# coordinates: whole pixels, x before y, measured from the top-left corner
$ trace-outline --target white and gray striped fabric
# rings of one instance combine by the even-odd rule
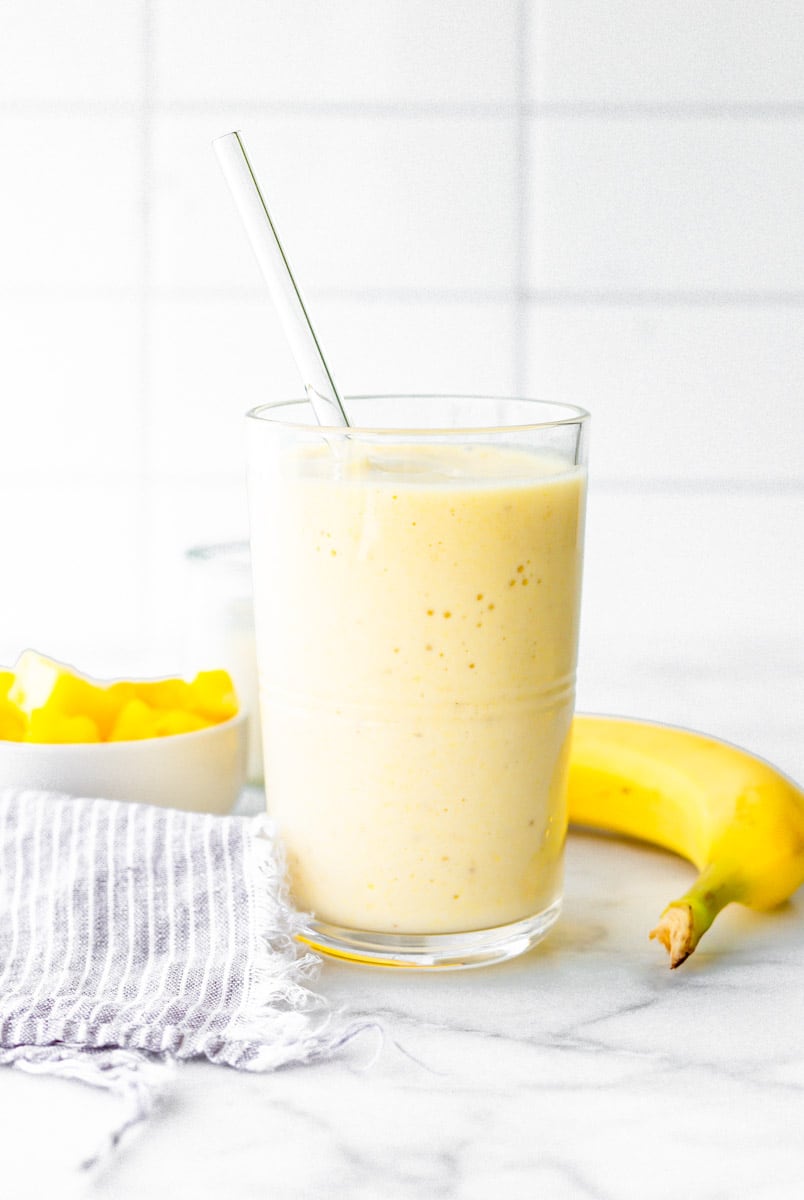
[[[261,1071],[330,1054],[350,1035],[334,1030],[325,1003],[307,988],[319,960],[301,950],[294,936],[301,924],[284,891],[282,866],[267,817],[219,817],[127,803],[8,789],[0,792],[0,1062],[85,1080],[118,1091],[130,1100],[126,1126],[147,1115],[163,1073],[173,1060],[197,1057],[249,1071]]]

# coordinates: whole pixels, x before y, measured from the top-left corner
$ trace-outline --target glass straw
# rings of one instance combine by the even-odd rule
[[[213,140],[214,148],[270,292],[284,331],[303,381],[305,391],[319,423],[325,427],[349,425],[339,394],[316,337],[305,306],[248,158],[239,132],[234,131]]]

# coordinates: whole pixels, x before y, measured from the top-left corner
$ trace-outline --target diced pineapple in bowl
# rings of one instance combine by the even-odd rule
[[[192,679],[99,681],[32,650],[25,650],[13,668],[0,671],[0,785],[42,789],[83,796],[135,801],[182,809],[223,813],[231,810],[246,779],[247,715],[239,711],[237,696],[227,671],[202,671]]]

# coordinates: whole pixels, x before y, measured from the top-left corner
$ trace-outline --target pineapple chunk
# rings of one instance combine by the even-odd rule
[[[16,705],[5,699],[0,692],[0,740],[15,741],[21,741],[25,739],[27,721]]]
[[[188,708],[213,722],[218,722],[229,719],[238,712],[238,700],[230,675],[224,670],[200,671],[189,686],[190,695]]]
[[[108,736],[108,741],[124,741],[144,739],[156,736],[156,714],[154,709],[138,697],[134,697],[125,704],[120,711]]]
[[[38,743],[94,743],[102,740],[97,725],[89,716],[81,714],[70,716],[46,707],[33,709],[28,721],[26,741]]]
[[[194,713],[180,710],[170,710],[160,713],[157,725],[157,736],[166,736],[183,733],[193,732],[208,727],[213,723]]]
[[[192,682],[176,678],[105,683],[92,679],[59,662],[29,649],[21,654],[13,671],[0,670],[0,739],[46,743],[135,740],[192,732],[228,719],[238,711],[238,700],[230,677],[225,670],[201,671]]]
[[[119,714],[109,736],[109,741],[125,741],[167,736],[180,733],[192,732],[208,726],[210,722],[193,713],[183,710],[169,710],[152,707],[139,697],[135,697],[126,704]]]
[[[108,687],[98,684],[68,666],[27,649],[20,656],[14,669],[14,680],[7,696],[29,718],[36,709],[43,709],[68,717],[86,716],[90,718],[103,739],[107,737],[118,711],[130,693],[131,684],[118,684]],[[88,740],[99,740],[95,737]]]
[[[184,709],[189,707],[189,698],[190,686],[185,680],[174,678],[149,681],[141,681],[134,685],[135,693],[137,697],[153,708],[166,709]]]

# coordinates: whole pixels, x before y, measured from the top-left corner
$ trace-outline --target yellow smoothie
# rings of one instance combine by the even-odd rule
[[[585,483],[584,471],[546,453],[478,445],[434,445],[362,450],[359,441],[335,452],[326,446],[290,450],[273,471],[253,483],[252,537],[267,800],[283,837],[294,899],[322,922],[364,931],[435,934],[480,930],[524,919],[549,907],[560,896],[568,739],[573,709]]]

